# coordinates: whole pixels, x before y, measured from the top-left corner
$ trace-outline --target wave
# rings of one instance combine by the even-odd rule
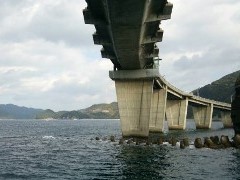
[[[53,136],[44,136],[41,138],[46,139],[57,139]]]

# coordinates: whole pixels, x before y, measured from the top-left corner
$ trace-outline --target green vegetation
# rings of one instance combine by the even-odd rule
[[[45,110],[22,107],[10,104],[4,105],[0,105],[0,118],[3,119],[47,119],[51,118],[56,119],[118,119],[119,117],[118,106],[117,101],[109,104],[96,104],[84,109],[73,111],[63,111],[55,112],[49,109]],[[210,99],[230,103],[231,101],[231,97],[234,92],[234,85],[236,80],[240,73],[240,71],[238,71],[225,76],[220,79],[209,84],[192,92],[196,95],[199,94],[199,96]],[[192,116],[192,111],[190,106],[188,112],[188,117],[191,118]]]
[[[112,102],[114,103],[106,104],[100,104],[92,105],[91,107],[81,110],[80,111],[88,115],[90,118],[95,119],[103,119],[101,118],[108,119],[115,119],[119,118],[118,106],[117,102]]]
[[[212,82],[212,83],[207,85],[203,87],[193,91],[194,95],[200,94],[199,95],[199,96],[210,99],[223,102],[230,103],[231,103],[231,97],[234,93],[235,90],[234,87],[235,82],[240,73],[240,71],[236,71],[236,72],[229,74],[216,81]]]
[[[88,119],[89,117],[89,116],[85,114],[78,111],[69,111],[71,112],[67,112],[59,116],[59,119]]]
[[[42,119],[53,118],[53,119],[57,118],[57,113],[56,113],[53,111],[49,109],[48,109],[46,110],[45,110],[41,112],[36,115],[36,119]]]
[[[36,114],[40,113],[44,110],[40,109],[37,109],[24,107],[20,107],[12,104],[0,104],[0,118],[3,119],[32,119],[36,118]]]
[[[116,102],[114,102],[110,104],[100,104],[92,105],[91,107],[84,109],[76,111],[65,111],[55,112],[49,109],[46,110],[41,112],[38,114],[36,116],[37,119],[46,119],[50,118],[57,119],[115,119],[119,118],[118,107]]]

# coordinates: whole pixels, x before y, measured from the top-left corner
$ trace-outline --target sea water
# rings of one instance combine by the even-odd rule
[[[50,121],[38,120],[0,120],[0,179],[34,179],[38,180],[47,179],[132,179],[229,179],[240,179],[240,150],[232,148],[215,150],[206,148],[200,149],[195,149],[193,145],[184,149],[180,149],[179,146],[174,147],[168,144],[147,146],[141,145],[119,145],[108,140],[111,135],[115,135],[117,140],[121,137],[120,120],[54,120]],[[227,135],[231,138],[234,133],[232,129],[224,129],[221,122],[213,122],[213,126],[212,130],[196,130],[193,121],[188,121],[186,131],[167,131],[162,135],[166,136],[179,138],[188,137],[192,144],[196,137],[208,137],[218,135]],[[99,141],[95,140],[95,137],[100,137]]]

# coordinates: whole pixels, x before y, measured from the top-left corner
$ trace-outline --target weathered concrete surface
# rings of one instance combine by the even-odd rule
[[[173,5],[166,0],[108,0],[86,0],[88,7],[83,10],[84,18],[86,24],[94,24],[96,31],[93,35],[94,43],[103,46],[101,53],[103,58],[107,58],[111,60],[114,66],[114,71],[110,71],[108,76],[115,81],[118,102],[123,136],[137,136],[144,137],[148,136],[149,130],[154,131],[162,131],[165,108],[169,124],[169,129],[185,129],[186,125],[186,118],[188,102],[193,102],[196,106],[195,114],[197,123],[197,128],[206,128],[211,126],[211,117],[213,107],[230,111],[230,105],[225,103],[218,102],[198,97],[180,90],[169,83],[160,75],[158,69],[152,69],[156,67],[155,60],[159,60],[158,56],[159,50],[155,43],[162,41],[163,35],[163,31],[159,26],[162,20],[170,19],[172,11]],[[153,92],[153,89],[159,89],[159,93]],[[210,110],[206,107],[211,104]],[[166,106],[166,97],[168,102]],[[200,108],[197,106],[204,106]]]
[[[187,112],[188,102],[188,98],[184,99],[186,100],[167,100],[166,116],[167,118],[169,130],[184,130],[186,127],[186,120]]]
[[[231,116],[233,124],[233,129],[234,127],[235,134],[240,134],[240,74],[236,81],[235,86],[235,96],[232,102]]]
[[[160,76],[159,71],[158,69],[140,69],[138,70],[123,70],[113,71],[109,71],[109,77],[113,80],[127,80],[131,79],[135,80],[140,79],[138,80],[145,79],[150,79],[150,80],[154,78],[158,78]]]
[[[164,89],[157,90],[159,89],[153,90],[152,98],[151,111],[150,117],[149,128],[150,132],[163,132],[164,127],[165,115],[166,108],[167,94],[167,90],[165,87]]]
[[[172,9],[173,5],[165,0],[123,0],[125,1],[117,0],[86,0],[88,7],[83,10],[84,18],[86,24],[94,24],[97,32],[93,34],[94,43],[103,45],[101,52],[103,58],[109,58],[118,70],[123,69],[125,70],[142,69],[146,67],[151,68],[153,67],[153,61],[156,56],[157,58],[159,49],[156,47],[156,43],[162,41],[163,31],[159,27],[161,21],[171,18]]]
[[[225,128],[232,128],[233,126],[232,120],[231,117],[231,112],[229,111],[221,111],[221,121],[222,121]]]
[[[209,129],[211,128],[212,120],[213,108],[213,104],[209,104],[209,106],[203,106],[193,107],[193,111],[194,119],[196,124],[196,128],[199,129]]]
[[[121,123],[122,135],[125,137],[130,136],[143,137],[147,137],[149,134],[149,123],[151,108],[151,102],[153,90],[152,86],[154,81],[150,80],[116,80],[115,82],[119,111]]]

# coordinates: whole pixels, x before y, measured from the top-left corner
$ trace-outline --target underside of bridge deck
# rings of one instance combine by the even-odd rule
[[[213,104],[219,107],[228,110],[229,106],[223,103],[214,102],[185,93],[171,85],[159,74],[159,70],[157,65],[159,50],[155,43],[162,41],[163,35],[163,30],[159,27],[162,20],[170,19],[172,11],[173,5],[166,0],[86,0],[88,6],[83,10],[84,18],[86,24],[94,24],[96,31],[93,35],[93,39],[94,43],[103,46],[101,53],[102,57],[110,59],[114,66],[114,71],[109,72],[110,78],[115,81],[115,84],[123,136],[128,136],[147,137],[150,132],[163,132],[165,117],[168,121],[169,129],[185,129],[186,123],[187,108],[190,101],[202,105],[194,107],[194,117],[198,128],[210,128],[212,118]],[[228,115],[224,114],[222,119],[227,119]]]
[[[128,70],[135,69],[152,68],[154,63],[154,58],[158,57],[158,49],[155,43],[162,41],[163,31],[159,27],[161,20],[170,19],[172,10],[172,4],[167,2],[167,0],[127,0],[123,1],[119,0],[86,0],[88,7],[83,12],[86,25],[87,24],[95,24],[96,31],[93,36],[94,42],[95,44],[99,44],[103,46],[101,53],[103,58],[110,58],[117,69],[123,69]]]

